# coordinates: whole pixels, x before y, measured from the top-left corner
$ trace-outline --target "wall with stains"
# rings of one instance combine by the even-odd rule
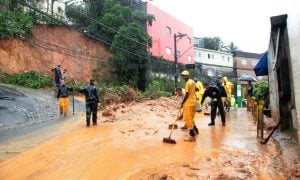
[[[96,41],[75,30],[57,26],[36,25],[33,29],[32,36],[25,39],[0,39],[0,71],[9,74],[27,71],[30,70],[35,70],[41,73],[47,73],[52,75],[51,69],[55,67],[57,64],[61,64],[62,68],[67,68],[69,77],[78,81],[87,81],[92,78],[99,80],[106,78],[109,70],[108,63],[108,58],[111,57],[111,53],[103,44]]]
[[[293,86],[295,105],[295,111],[294,109],[292,113],[293,119],[293,125],[297,130],[298,136],[298,140],[300,140],[300,40],[300,7],[300,2],[298,1],[293,1],[293,3],[288,4],[288,10],[287,27],[289,39],[290,56],[291,60],[291,79]]]

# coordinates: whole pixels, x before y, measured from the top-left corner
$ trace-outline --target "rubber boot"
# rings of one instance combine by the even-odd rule
[[[185,139],[184,140],[184,141],[195,142],[196,141],[194,129],[189,129],[189,137]]]
[[[198,135],[199,133],[199,131],[197,127],[195,126],[194,125],[193,129],[195,133],[195,135]]]

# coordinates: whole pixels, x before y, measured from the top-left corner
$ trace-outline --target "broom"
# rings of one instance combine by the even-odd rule
[[[172,124],[172,128],[170,134],[168,138],[163,138],[163,143],[165,143],[176,144],[176,143],[175,139],[172,139],[171,136],[173,132],[175,125],[175,124],[178,119],[179,113],[181,112],[181,108],[180,108],[177,114],[176,119],[173,125]]]
[[[178,111],[177,116],[175,122],[173,124],[169,124],[168,129],[173,129],[171,128],[178,129],[178,125],[176,123],[177,120],[180,120],[178,119],[180,114],[181,114],[181,109],[179,109],[179,113]]]

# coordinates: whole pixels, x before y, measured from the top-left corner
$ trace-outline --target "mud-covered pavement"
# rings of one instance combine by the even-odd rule
[[[173,136],[177,141],[176,145],[162,143],[162,139],[169,136],[168,124],[174,122],[176,111],[174,101],[164,98],[156,100],[150,100],[137,103],[115,105],[107,108],[112,110],[104,114],[113,114],[105,117],[101,116],[99,125],[86,129],[83,114],[81,120],[73,121],[77,128],[70,128],[73,123],[69,121],[57,127],[65,132],[44,143],[0,163],[0,179],[131,179],[260,179],[275,179],[300,178],[298,161],[287,162],[280,158],[281,152],[276,143],[272,141],[265,145],[260,145],[256,138],[256,130],[249,114],[244,110],[233,110],[227,114],[227,122],[226,127],[222,126],[218,116],[215,127],[208,127],[209,117],[198,112],[196,116],[196,122],[200,132],[196,142],[184,142],[185,132],[176,129]],[[184,123],[180,122],[180,126]]]

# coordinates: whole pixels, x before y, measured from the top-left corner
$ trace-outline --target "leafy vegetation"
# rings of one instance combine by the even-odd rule
[[[15,11],[0,12],[0,38],[15,37],[25,38],[27,35],[31,34],[32,29],[33,25],[33,18],[29,14],[18,10],[13,10]]]
[[[232,42],[230,42],[230,44],[226,46],[225,45],[225,49],[227,52],[231,52],[231,53],[238,50],[238,47]]]
[[[226,45],[222,40],[220,37],[205,37],[203,38],[204,44],[204,48],[218,51],[233,52],[239,49],[238,48],[233,42],[228,43],[230,44],[228,45]]]
[[[134,87],[137,87],[142,90],[145,90],[146,86],[147,78],[148,80],[147,73],[150,68],[150,64],[149,55],[147,51],[147,47],[151,42],[150,38],[141,26],[135,23],[132,23],[127,26],[121,27],[118,34],[116,34],[112,45],[111,49],[114,54],[110,61],[112,65],[116,70],[116,73],[120,81],[130,84]],[[131,36],[135,41],[129,41],[128,39],[123,36]],[[131,53],[130,54],[122,49],[130,49]],[[144,44],[143,45],[139,44],[140,43],[134,42],[137,41]]]
[[[150,80],[150,82],[154,82],[154,81],[158,82],[161,91],[170,92],[174,92],[175,90],[175,83],[173,79],[166,77],[152,77]]]
[[[32,33],[32,29],[34,24],[39,23],[54,25],[61,25],[64,23],[59,19],[61,19],[61,15],[53,14],[52,10],[52,17],[42,14],[32,9],[24,10],[22,5],[18,1],[14,0],[4,0],[0,5],[0,38],[24,38]],[[37,8],[37,1],[20,0],[21,3],[29,4],[31,6]]]
[[[203,38],[204,42],[204,48],[208,49],[217,50],[215,51],[223,50],[225,46],[224,42],[222,41],[220,37],[214,37],[212,38],[206,37]]]
[[[145,92],[143,92],[142,96],[148,98],[152,99],[156,99],[160,97],[168,97],[172,96],[172,92],[174,91],[174,83],[172,88],[168,85],[172,84],[172,82],[170,82],[166,79],[162,78],[163,79],[154,78],[149,84]],[[173,89],[171,91],[167,91],[168,88]],[[170,84],[165,86],[164,82]]]
[[[257,100],[265,100],[267,98],[269,89],[268,84],[266,81],[261,81],[257,82],[255,85],[254,83],[253,90],[254,96],[256,99]]]
[[[89,34],[94,36],[109,43],[109,47],[113,53],[113,56],[110,60],[110,64],[115,71],[118,78],[119,84],[127,84],[145,91],[146,88],[146,84],[148,80],[148,73],[150,68],[149,63],[149,54],[146,48],[151,46],[151,40],[146,31],[144,26],[146,22],[151,22],[154,20],[154,16],[146,14],[145,12],[139,12],[132,9],[130,1],[116,0],[87,0],[85,2],[85,6],[75,6],[67,7],[67,16],[73,23],[75,25]],[[89,16],[88,18],[83,13]],[[78,13],[79,10],[82,13]]]
[[[102,11],[102,15],[95,18],[102,24],[98,23],[91,23],[88,27],[88,32],[91,32],[99,38],[111,43],[113,41],[114,37],[119,29],[123,26],[127,26],[131,16],[131,11],[129,7],[123,6],[122,5],[118,3],[114,3],[110,0],[106,0],[103,7]]]
[[[10,75],[0,75],[2,76],[1,81],[4,83],[6,83],[21,86],[36,89],[40,88],[53,86],[51,78],[46,74],[39,74],[35,71],[31,70],[33,71],[30,71],[22,73]]]

